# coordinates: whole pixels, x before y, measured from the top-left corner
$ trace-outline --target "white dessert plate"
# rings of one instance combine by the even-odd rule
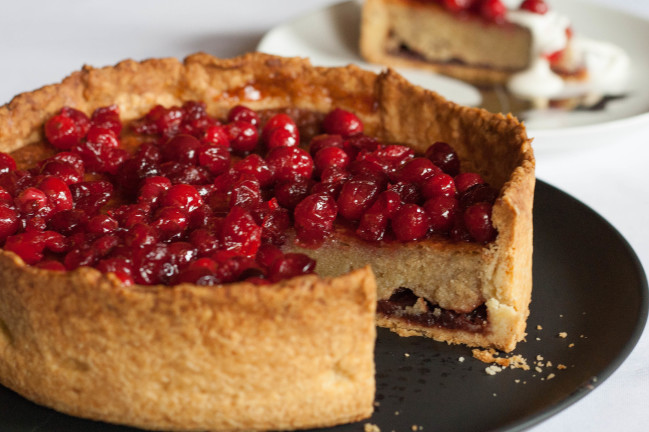
[[[580,146],[593,146],[617,141],[620,135],[636,128],[649,125],[649,52],[646,48],[646,43],[649,39],[649,21],[624,12],[577,0],[554,1],[551,7],[571,18],[574,32],[592,39],[610,42],[624,49],[632,61],[626,92],[623,97],[609,101],[601,110],[580,110],[574,111],[548,110],[525,113],[523,117],[530,136],[535,137],[535,150],[555,150],[570,149]],[[316,65],[327,66],[339,66],[355,64],[365,69],[380,71],[382,67],[364,62],[359,53],[358,46],[360,19],[360,3],[356,1],[347,1],[308,14],[274,28],[264,36],[257,47],[258,51],[279,55],[307,57]],[[448,99],[464,105],[479,106],[481,101],[480,92],[475,88],[458,80],[417,70],[398,68],[396,70],[412,82],[439,93]]]

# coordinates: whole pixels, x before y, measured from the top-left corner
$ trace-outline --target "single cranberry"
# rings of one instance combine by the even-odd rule
[[[441,169],[436,166],[427,158],[417,157],[406,162],[399,170],[395,172],[392,178],[396,181],[412,183],[420,186],[426,179],[435,175],[441,173]]]
[[[169,161],[170,162],[165,162],[160,165],[160,174],[168,178],[174,185],[179,184],[188,184],[195,185],[208,184],[211,180],[211,176],[207,168],[200,166],[196,166],[179,162]]]
[[[14,202],[13,198],[10,193],[6,190],[0,187],[0,205],[14,206]]]
[[[265,142],[267,150],[270,150],[277,147],[294,147],[299,145],[299,135],[297,132],[293,132],[283,128],[275,128],[270,131],[267,135]]]
[[[16,163],[12,156],[7,153],[1,152],[0,153],[0,174],[15,170],[16,168]]]
[[[51,231],[27,231],[27,232],[15,234],[7,238],[4,249],[15,253],[22,258],[24,262],[31,265],[40,261],[44,257],[43,252],[47,249],[53,252],[58,253],[64,252],[67,246],[65,238],[62,234]]]
[[[365,153],[362,157],[372,161],[382,167],[384,172],[389,173],[393,173],[402,167],[409,161],[415,157],[413,150],[403,145],[396,145],[388,145],[382,146],[370,153]],[[359,158],[362,156],[359,153]]]
[[[17,211],[13,208],[9,206],[5,205],[0,205],[0,243],[4,242],[8,237],[16,233],[20,226],[19,219],[19,215]]]
[[[548,6],[544,0],[525,0],[520,4],[520,9],[543,15],[549,10]]]
[[[483,177],[476,173],[468,172],[456,175],[454,179],[455,183],[456,189],[459,194],[463,194],[468,189],[475,185],[484,183]]]
[[[126,160],[127,155],[123,149],[119,149],[119,139],[111,129],[106,129],[92,126],[88,132],[87,139],[74,146],[72,150],[80,155],[87,170],[93,172],[108,172],[112,170],[116,172],[119,165]]]
[[[190,232],[188,239],[191,244],[196,248],[199,257],[204,257],[208,256],[217,250],[220,245],[218,236],[206,228],[199,228]]]
[[[228,136],[231,148],[234,153],[241,154],[245,154],[255,149],[258,142],[258,133],[256,127],[251,123],[243,121],[235,121],[225,125],[225,130]]]
[[[140,248],[144,246],[155,244],[159,242],[159,233],[157,230],[147,223],[138,222],[132,225],[128,231],[123,234],[123,240],[126,246],[133,248]]]
[[[349,164],[347,169],[352,175],[353,179],[363,179],[377,183],[381,189],[385,188],[389,181],[389,177],[382,166],[376,162],[365,159],[366,160],[359,160],[357,159]]]
[[[451,176],[456,176],[460,170],[460,162],[459,157],[454,149],[449,144],[439,141],[431,145],[426,151],[425,155],[429,159],[445,173]]]
[[[456,192],[455,182],[451,176],[445,173],[441,173],[426,179],[421,185],[421,191],[424,198],[427,199],[437,196],[447,196],[451,197],[455,196]]]
[[[309,181],[303,178],[299,178],[295,180],[285,181],[277,183],[274,188],[274,195],[280,205],[288,209],[292,209],[309,194],[310,185]]]
[[[177,207],[187,213],[191,213],[202,205],[203,201],[195,187],[187,184],[177,184],[172,186],[165,192],[160,201],[161,206]]]
[[[474,0],[442,0],[442,3],[446,9],[452,12],[460,12],[468,9],[474,2]]]
[[[110,253],[120,242],[120,238],[116,235],[110,233],[102,235],[92,242],[91,248],[95,253],[98,258],[104,257]]]
[[[128,196],[134,196],[138,189],[137,188],[143,179],[147,177],[160,175],[160,167],[156,162],[143,157],[138,157],[136,156],[125,161],[120,167],[115,178],[116,185]]]
[[[140,188],[138,198],[138,202],[144,202],[152,204],[155,204],[166,191],[172,186],[171,182],[168,178],[161,176],[152,176],[144,179]]]
[[[206,105],[204,102],[188,101],[181,106],[184,113],[181,124],[179,128],[179,133],[192,135],[198,138],[204,135],[207,129],[219,123],[207,114],[206,109]]]
[[[400,197],[396,192],[388,190],[381,193],[374,203],[363,215],[360,220],[359,225],[356,231],[357,235],[362,239],[369,241],[381,241],[384,237],[390,220],[401,206],[401,201]]]
[[[85,170],[82,158],[78,154],[71,152],[59,152],[44,161],[45,164],[49,161],[56,161],[66,163],[72,165],[79,173],[84,174]]]
[[[204,145],[196,138],[194,136],[185,134],[178,134],[166,141],[161,147],[161,152],[163,160],[168,161],[174,161],[186,164],[197,164],[199,157],[199,152]]]
[[[506,6],[502,2],[501,0],[481,0],[479,8],[480,13],[482,17],[491,22],[500,23],[504,22],[507,10]]]
[[[84,245],[80,247],[71,249],[65,256],[63,259],[63,263],[66,269],[70,271],[82,266],[93,266],[99,258],[99,253],[89,245]]]
[[[477,184],[464,191],[464,193],[460,195],[460,204],[462,208],[466,208],[476,203],[483,202],[490,204],[494,203],[498,195],[498,191],[494,188],[484,183]]]
[[[422,201],[423,197],[422,193],[420,189],[416,184],[407,182],[400,181],[390,186],[389,185],[388,190],[395,192],[399,195],[403,203],[418,203]]]
[[[102,180],[96,180],[92,181],[87,181],[73,184],[69,186],[76,209],[84,210],[87,214],[92,215],[98,211],[111,199],[113,191],[113,187],[110,182]]]
[[[55,231],[67,236],[80,232],[83,230],[88,219],[87,213],[80,209],[72,209],[70,210],[62,211],[53,215],[48,221],[48,229]]]
[[[350,172],[334,167],[331,167],[324,169],[320,176],[321,183],[343,183],[351,179],[352,175]]]
[[[309,154],[303,149],[296,147],[280,147],[272,149],[265,160],[274,174],[274,179],[276,182],[289,181],[297,177],[310,178],[314,168],[314,164]]]
[[[85,224],[87,232],[91,234],[98,235],[109,234],[115,232],[120,224],[116,220],[108,215],[102,214],[91,217]]]
[[[323,120],[322,125],[325,132],[329,134],[337,134],[346,137],[361,134],[363,131],[363,123],[354,113],[337,108],[327,114]]]
[[[253,217],[250,212],[235,205],[224,219],[220,240],[226,250],[247,256],[254,256],[261,243],[261,236],[262,228],[256,224]]]
[[[268,143],[269,135],[276,129],[283,129],[287,131],[297,137],[299,133],[297,126],[293,119],[287,114],[283,113],[279,113],[274,115],[267,121],[262,130],[262,142]]]
[[[164,283],[170,280],[176,274],[177,270],[172,264],[167,244],[163,243],[158,243],[134,249],[133,253],[133,261],[134,279],[136,283],[143,284],[149,284]]]
[[[486,243],[492,240],[496,237],[496,231],[492,224],[491,219],[492,205],[483,202],[472,205],[465,210],[463,218],[468,231],[475,241],[481,243]]]
[[[259,183],[262,188],[270,186],[273,181],[273,173],[270,166],[268,164],[262,157],[257,154],[251,154],[234,164],[233,170],[237,175],[255,178]]]
[[[260,120],[258,114],[253,110],[245,106],[241,105],[236,105],[228,111],[228,116],[227,118],[228,122],[240,121],[244,121],[252,124],[255,126],[259,126]]]
[[[148,124],[144,130],[139,130],[137,122],[135,131],[138,133],[152,133],[159,134],[165,137],[170,137],[176,134],[178,131],[182,122],[185,112],[181,107],[173,106],[175,107],[166,108],[160,105],[157,105],[148,112],[145,118],[145,120]]]
[[[302,275],[314,273],[316,261],[306,255],[298,253],[288,253],[283,256],[273,261],[268,268],[269,278],[272,282],[277,282],[281,280],[291,278]]]
[[[286,232],[292,225],[291,217],[289,211],[285,208],[277,206],[268,206],[266,211],[261,212],[262,241],[266,243],[270,243],[274,245],[280,245],[285,243],[286,239]]]
[[[114,135],[119,136],[122,130],[122,123],[119,114],[119,109],[117,105],[108,106],[97,108],[92,114],[90,120],[91,125],[107,129],[110,129],[116,134]]]
[[[147,163],[156,164],[162,161],[162,153],[159,146],[157,142],[145,141],[140,144],[140,145],[135,154],[132,158],[141,160]],[[162,141],[165,142],[164,138]]]
[[[45,124],[44,130],[47,139],[56,149],[66,150],[78,144],[88,131],[90,124],[88,117],[82,112],[72,108],[64,107],[58,114],[50,118]]]
[[[57,177],[47,176],[40,181],[37,186],[47,197],[50,204],[55,212],[72,209],[73,205],[73,200],[71,192],[68,186],[64,181]]]
[[[381,190],[377,183],[372,181],[353,179],[344,184],[337,200],[337,204],[339,209],[339,214],[347,220],[355,221],[360,219],[362,215],[374,202]]]
[[[18,169],[4,173],[0,173],[0,187],[7,191],[10,195],[15,196],[27,187],[31,186],[34,182],[34,178],[29,171],[21,170]]]
[[[438,195],[431,198],[425,202],[423,207],[429,217],[431,227],[433,232],[440,233],[447,233],[452,227],[457,214],[459,205],[457,199],[451,196]]]
[[[137,204],[126,204],[112,209],[108,211],[108,214],[119,222],[120,226],[128,229],[139,223],[149,223],[151,215],[151,206],[147,203],[139,203]]]
[[[333,224],[336,218],[338,210],[338,206],[334,198],[329,195],[323,194],[321,195],[313,194],[308,196],[295,207],[294,214],[294,223],[299,240],[307,245],[316,245],[321,242],[333,232]]]
[[[309,153],[314,158],[317,152],[325,148],[334,147],[343,148],[343,138],[339,135],[321,134],[323,135],[318,135],[312,138],[309,145]]]
[[[134,283],[133,274],[134,273],[131,262],[127,259],[123,257],[113,257],[109,258],[105,258],[98,261],[95,267],[98,270],[103,273],[112,273],[119,278],[124,286],[129,286]]]
[[[46,194],[38,188],[32,187],[28,187],[21,192],[14,200],[16,208],[19,210],[21,214],[29,216],[34,216],[38,214],[48,214],[51,212],[52,208]]]
[[[228,148],[230,147],[230,141],[227,133],[224,127],[219,125],[209,126],[206,131],[204,136],[202,140],[204,143],[216,146]]]
[[[361,151],[373,152],[381,147],[381,143],[377,139],[364,134],[358,134],[351,136],[345,137],[345,140],[343,142],[343,148],[347,153],[351,159],[355,159],[357,154]]]
[[[256,262],[263,268],[269,268],[273,263],[275,261],[284,257],[284,253],[276,246],[272,244],[262,244],[259,249],[255,257]]]
[[[263,202],[260,184],[256,179],[246,178],[240,178],[234,185],[230,197],[230,207],[238,206],[248,210],[250,210],[258,206]]]
[[[430,223],[429,218],[423,208],[415,204],[405,204],[398,210],[397,210],[391,221],[392,230],[398,240],[404,242],[418,240],[426,236],[430,228]]]
[[[176,241],[169,244],[168,250],[173,264],[180,269],[186,268],[189,264],[197,258],[197,250],[191,243],[183,241]]]
[[[190,284],[202,286],[213,286],[222,283],[216,274],[216,269],[212,269],[202,266],[192,266],[180,271],[173,280],[174,284],[190,283]]]
[[[52,159],[45,162],[41,167],[40,174],[48,176],[55,176],[61,179],[67,184],[77,183],[83,181],[84,177],[84,173],[78,170],[71,164]]]
[[[314,160],[315,170],[318,175],[328,168],[334,167],[343,170],[349,165],[350,161],[349,157],[342,148],[334,147],[320,149],[316,154]]]
[[[206,168],[213,176],[219,175],[227,171],[230,166],[230,153],[227,147],[212,145],[214,146],[205,146],[201,147],[198,153],[198,161],[199,165]]]
[[[35,267],[46,270],[55,271],[65,272],[66,270],[65,266],[60,262],[55,260],[47,259],[35,264]]]

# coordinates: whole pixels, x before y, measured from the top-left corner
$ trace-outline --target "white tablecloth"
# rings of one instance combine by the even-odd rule
[[[222,57],[230,57],[254,49],[264,33],[273,27],[310,11],[332,4],[336,0],[287,0],[279,1],[257,0],[212,1],[204,0],[175,1],[167,0],[68,0],[64,1],[21,1],[3,2],[0,14],[0,103],[8,102],[13,95],[58,81],[84,64],[99,66],[113,64],[124,58],[144,59],[150,57],[173,56],[181,58],[193,52],[203,51]],[[649,126],[622,131],[614,142],[558,152],[537,154],[537,177],[558,187],[584,202],[612,223],[632,245],[645,268],[649,270],[649,178],[646,173],[649,162]],[[533,428],[534,432],[557,431],[607,431],[612,430],[649,431],[649,332],[645,332],[632,354],[610,378],[577,403]],[[649,19],[649,0],[590,0],[638,14]]]

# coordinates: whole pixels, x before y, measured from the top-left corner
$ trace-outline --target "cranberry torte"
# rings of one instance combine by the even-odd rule
[[[20,95],[0,109],[0,359],[0,382],[30,399],[69,414],[150,429],[197,430],[292,429],[327,426],[369,417],[373,406],[375,321],[405,336],[422,335],[443,341],[511,351],[524,336],[531,291],[532,220],[534,157],[524,128],[515,118],[455,105],[389,71],[379,75],[353,68],[313,68],[308,61],[256,54],[225,60],[198,53],[180,62],[174,59],[128,61],[100,69],[87,67],[58,84]]]

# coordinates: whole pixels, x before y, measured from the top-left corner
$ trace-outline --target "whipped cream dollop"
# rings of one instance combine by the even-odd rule
[[[568,36],[571,23],[567,17],[551,10],[541,14],[515,8],[507,11],[507,20],[529,29],[532,36],[532,57],[528,68],[512,76],[508,83],[508,90],[515,95],[532,101],[537,108],[546,107],[550,100],[577,97],[593,100],[598,96],[623,92],[630,67],[630,61],[627,54],[620,48],[612,44],[575,36],[571,38]],[[575,67],[585,67],[587,71],[587,80],[583,82],[567,82],[554,72],[548,59],[550,55],[566,48],[571,41],[570,56]],[[509,8],[520,1],[514,0]]]

